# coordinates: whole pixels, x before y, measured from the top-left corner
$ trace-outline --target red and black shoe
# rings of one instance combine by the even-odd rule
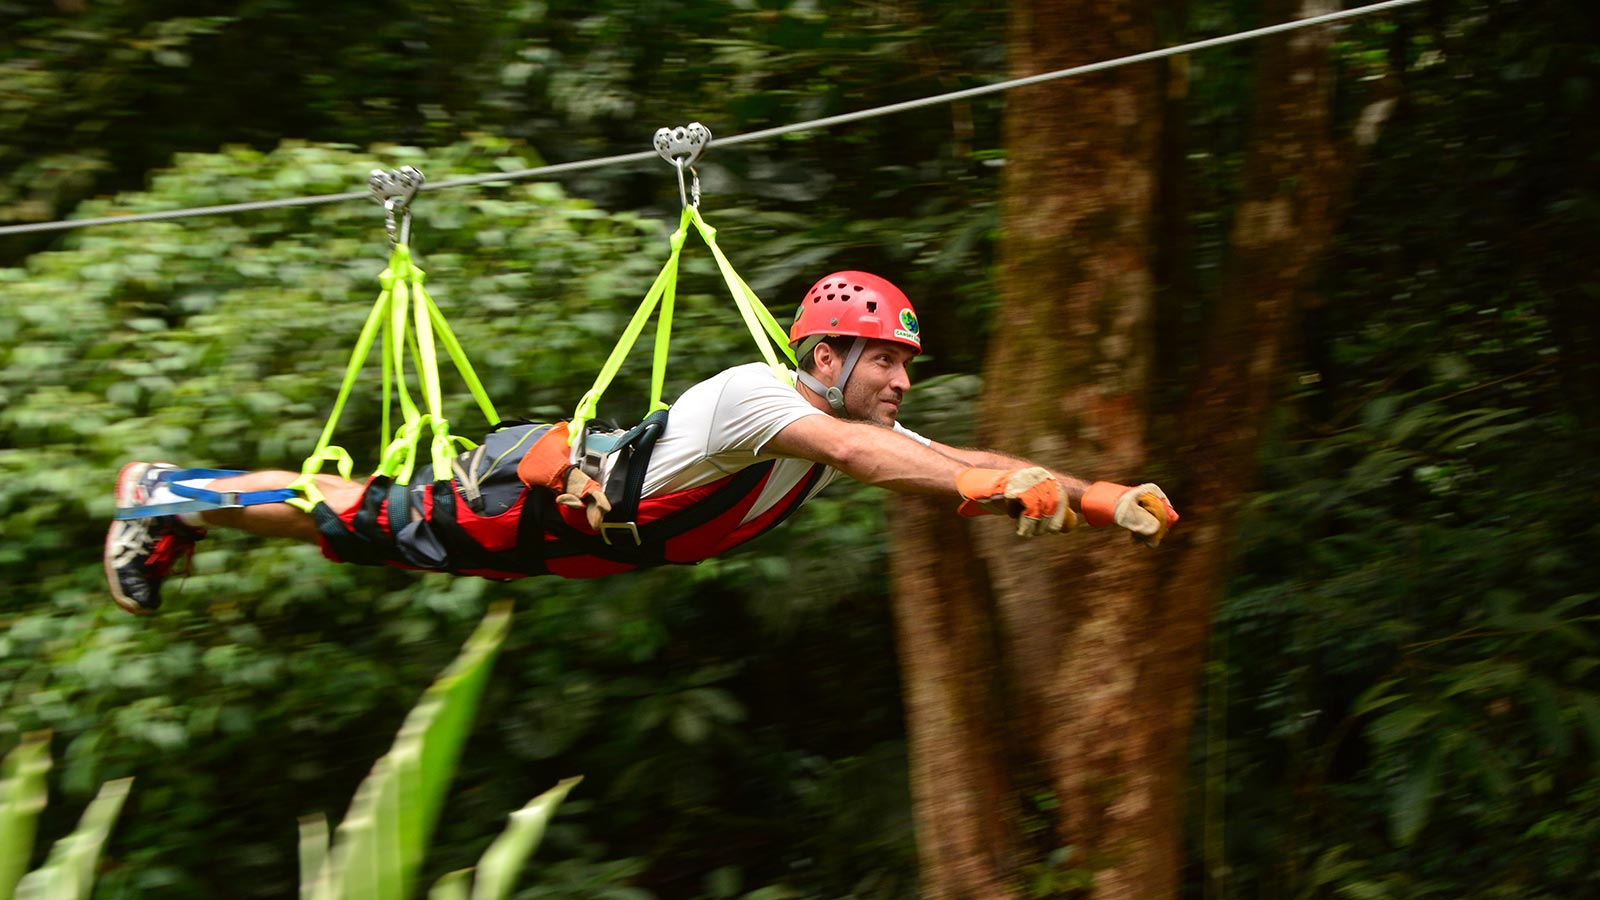
[[[104,565],[109,587],[115,602],[126,611],[137,614],[153,614],[161,605],[160,589],[163,582],[181,562],[186,575],[197,542],[205,537],[205,530],[184,524],[175,516],[113,520],[108,532],[104,552]],[[125,466],[119,475],[116,490],[116,506],[121,509],[146,505],[163,472],[178,469],[170,464],[134,462]]]

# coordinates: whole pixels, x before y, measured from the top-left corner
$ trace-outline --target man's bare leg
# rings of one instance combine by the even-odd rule
[[[286,503],[270,503],[239,508],[209,510],[200,514],[207,525],[236,529],[263,536],[291,538],[311,543],[318,542],[318,532],[312,515]],[[245,492],[286,488],[300,477],[299,473],[281,470],[266,470],[217,479],[208,485],[208,490]],[[342,514],[361,498],[365,484],[330,475],[317,475],[316,483],[330,508]]]

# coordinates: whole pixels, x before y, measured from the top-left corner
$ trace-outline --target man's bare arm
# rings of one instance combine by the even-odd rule
[[[825,415],[809,415],[790,423],[767,443],[765,450],[770,453],[826,464],[859,481],[899,492],[957,495],[956,477],[968,465],[956,457],[934,450],[888,428],[865,423],[844,421]]]

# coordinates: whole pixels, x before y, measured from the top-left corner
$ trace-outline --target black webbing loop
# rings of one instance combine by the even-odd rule
[[[619,439],[612,452],[617,458],[605,485],[605,492],[613,501],[612,509],[606,517],[608,523],[633,523],[636,519],[646,475],[654,448],[667,423],[669,410],[663,409],[652,413]]]

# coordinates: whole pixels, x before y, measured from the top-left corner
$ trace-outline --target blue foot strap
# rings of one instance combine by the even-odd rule
[[[240,492],[232,491],[218,491],[190,486],[182,483],[189,480],[219,478],[247,474],[244,470],[229,470],[194,468],[162,472],[158,481],[167,485],[175,494],[188,499],[182,501],[151,504],[117,509],[114,518],[118,520],[148,518],[283,502],[298,496],[298,492],[288,488]]]

